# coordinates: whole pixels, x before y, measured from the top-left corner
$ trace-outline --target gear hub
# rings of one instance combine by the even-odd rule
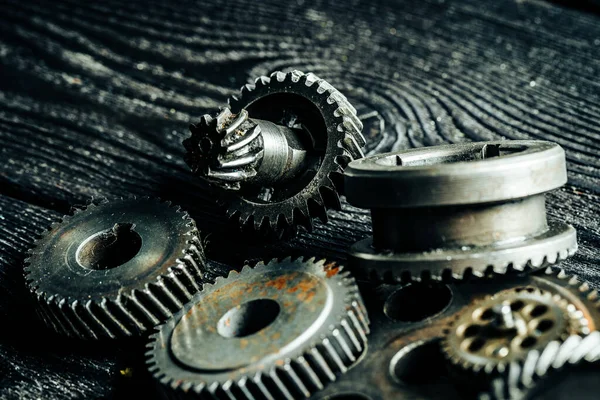
[[[291,399],[306,398],[348,370],[365,351],[369,322],[356,283],[342,267],[324,260],[288,259],[242,268],[241,273],[233,272],[226,278],[217,278],[214,285],[206,285],[183,310],[161,326],[149,345],[148,358],[149,369],[172,396],[189,395],[204,399],[224,398],[247,399]]]
[[[485,276],[529,269],[538,269],[566,258],[577,250],[576,235],[573,227],[561,222],[547,223],[544,194],[563,185],[566,181],[565,152],[556,144],[540,141],[499,141],[438,146],[372,156],[351,162],[345,172],[345,189],[348,202],[358,207],[371,209],[373,229],[373,237],[356,243],[350,251],[349,263],[356,275],[367,275],[372,278],[389,282],[427,279],[446,280]]]
[[[46,324],[59,333],[85,339],[113,338],[137,335],[151,328],[176,312],[199,290],[203,279],[205,259],[195,222],[184,211],[156,199],[145,198],[105,201],[79,209],[72,215],[66,216],[36,242],[25,264],[25,279],[37,302],[39,315]]]
[[[342,180],[341,173],[350,161],[363,156],[361,148],[365,143],[361,133],[362,124],[356,115],[356,111],[342,94],[316,75],[294,71],[289,73],[275,72],[269,77],[260,77],[251,85],[244,86],[239,96],[230,99],[228,108],[224,108],[215,118],[208,115],[203,116],[198,124],[191,126],[191,137],[182,142],[187,150],[186,161],[196,175],[205,180],[219,190],[221,202],[225,204],[229,216],[238,220],[240,224],[253,230],[275,231],[279,234],[292,231],[299,225],[312,230],[312,218],[319,217],[326,221],[326,208],[339,208],[338,194]]]

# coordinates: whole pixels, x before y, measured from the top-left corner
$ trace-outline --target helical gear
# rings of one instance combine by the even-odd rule
[[[239,94],[229,99],[229,107],[222,110],[217,117],[203,116],[199,123],[190,127],[191,136],[183,142],[186,149],[186,161],[194,173],[220,190],[219,200],[227,209],[227,215],[243,226],[251,229],[279,233],[294,231],[297,226],[303,226],[308,230],[312,230],[312,217],[327,221],[326,208],[340,208],[339,193],[342,188],[342,172],[349,162],[363,156],[361,148],[365,143],[361,133],[362,125],[354,108],[342,94],[325,81],[312,74],[295,71],[287,73],[276,72],[267,77],[259,77],[254,84],[245,85]]]
[[[324,260],[288,258],[280,261],[273,260],[266,264],[260,263],[253,267],[246,266],[239,272],[231,272],[227,278],[217,278],[214,284],[207,284],[182,311],[157,328],[158,332],[151,337],[147,353],[149,370],[159,382],[165,394],[171,398],[186,397],[204,399],[228,398],[243,399],[296,399],[308,397],[345,372],[358,360],[365,350],[369,325],[367,314],[354,279],[341,266]]]
[[[73,214],[66,216],[38,239],[25,262],[24,272],[27,285],[37,301],[38,314],[47,326],[64,335],[86,339],[117,338],[137,335],[153,327],[179,310],[201,288],[204,272],[204,253],[195,223],[187,213],[167,202],[149,198],[111,200],[102,200],[77,209]]]
[[[558,374],[566,368],[577,366],[588,363],[600,363],[600,332],[596,331],[587,336],[572,335],[563,341],[553,341],[549,343],[542,349],[529,352],[521,362],[512,362],[508,365],[506,374],[493,380],[488,391],[479,394],[479,400],[523,400],[529,398],[541,384],[552,386],[554,378],[561,378]],[[577,398],[575,393],[572,398]]]

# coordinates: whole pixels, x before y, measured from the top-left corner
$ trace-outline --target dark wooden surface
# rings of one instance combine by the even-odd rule
[[[39,3],[1,0],[0,33],[0,398],[48,399],[126,397],[132,389],[149,391],[137,358],[143,344],[136,342],[91,346],[54,337],[34,320],[23,286],[21,268],[24,252],[39,232],[74,205],[99,196],[153,195],[172,200],[187,209],[197,220],[206,238],[209,257],[238,266],[243,260],[287,254],[311,254],[343,260],[346,247],[369,233],[369,213],[344,205],[344,211],[332,214],[331,222],[288,242],[260,248],[222,237],[226,226],[202,187],[197,184],[182,161],[181,140],[188,135],[187,126],[205,112],[212,111],[251,78],[277,70],[298,69],[315,72],[345,92],[364,118],[369,153],[440,143],[495,139],[545,139],[558,142],[568,153],[569,185],[548,196],[550,217],[567,221],[577,227],[580,245],[578,254],[562,266],[600,286],[600,83],[600,19],[597,2],[589,1],[580,9],[538,1],[445,1],[391,2],[231,1],[218,3],[108,0],[96,4],[67,0]]]

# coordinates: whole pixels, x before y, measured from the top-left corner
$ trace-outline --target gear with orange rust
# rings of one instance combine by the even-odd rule
[[[369,320],[355,281],[342,267],[324,260],[287,258],[258,264],[254,267],[246,266],[239,272],[231,272],[228,277],[217,278],[214,284],[208,284],[181,311],[158,328],[148,345],[147,360],[149,370],[160,383],[169,398],[189,397],[203,399],[227,398],[244,399],[297,399],[309,397],[342,374],[357,362],[366,349]]]

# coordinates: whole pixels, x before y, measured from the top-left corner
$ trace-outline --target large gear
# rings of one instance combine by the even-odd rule
[[[563,185],[567,180],[564,150],[556,144],[542,141],[497,141],[493,142],[465,143],[406,150],[400,152],[375,155],[351,162],[345,171],[345,188],[347,201],[354,206],[371,209],[373,236],[356,243],[349,252],[349,266],[357,277],[367,277],[378,281],[395,282],[426,279],[446,280],[482,277],[539,269],[571,256],[577,249],[576,233],[574,227],[559,221],[547,221],[544,194]]]
[[[191,137],[185,140],[186,161],[196,175],[206,180],[220,191],[220,200],[227,208],[227,216],[238,220],[241,225],[256,230],[274,231],[278,233],[294,231],[297,226],[303,226],[308,230],[312,230],[312,218],[327,219],[326,208],[340,208],[338,193],[341,189],[343,170],[349,162],[363,156],[361,148],[365,143],[361,133],[362,124],[356,115],[356,111],[342,94],[325,81],[312,74],[295,71],[287,73],[279,72],[256,79],[255,83],[243,86],[240,93],[229,100],[229,108],[223,109],[216,118],[204,115],[198,124],[191,126]]]
[[[26,261],[24,270],[26,282],[37,301],[37,312],[46,324],[60,334],[86,339],[114,338],[137,335],[153,327],[179,310],[200,289],[204,273],[204,253],[194,221],[182,209],[156,199],[136,198],[92,203],[65,217],[37,240]]]
[[[461,311],[458,317],[451,326],[443,344],[444,351],[452,363],[465,369],[477,372],[482,371],[488,374],[503,372],[509,363],[524,359],[529,352],[541,349],[554,340],[564,340],[571,335],[588,333],[588,321],[582,311],[558,294],[531,286],[505,290],[478,301]]]
[[[228,277],[217,278],[214,285],[207,285],[181,311],[158,328],[158,332],[152,336],[147,354],[149,370],[160,383],[168,397],[176,398],[180,396],[204,399],[295,399],[308,397],[345,372],[358,360],[366,349],[369,326],[367,314],[354,279],[340,266],[324,260],[287,258],[281,261],[273,260],[267,264],[259,263],[253,268],[246,266],[239,272],[232,271]]]
[[[553,341],[549,343],[542,349],[530,351],[523,360],[519,362],[513,361],[508,365],[506,374],[493,380],[488,391],[479,395],[479,400],[521,400],[537,398],[544,399],[549,396],[544,395],[540,396],[540,392],[554,391],[566,380],[573,379],[576,388],[583,375],[581,370],[574,369],[574,375],[570,375],[566,369],[583,366],[584,370],[588,363],[596,363],[593,375],[597,376],[600,359],[600,332],[596,331],[585,337],[577,335],[570,336],[565,341]],[[569,392],[571,398],[580,398],[581,393]],[[593,393],[586,392],[590,399],[597,397],[597,392]],[[557,394],[556,398],[564,398]],[[590,389],[584,386],[583,390]],[[597,378],[593,379],[597,383]],[[596,388],[600,387],[596,383]]]

